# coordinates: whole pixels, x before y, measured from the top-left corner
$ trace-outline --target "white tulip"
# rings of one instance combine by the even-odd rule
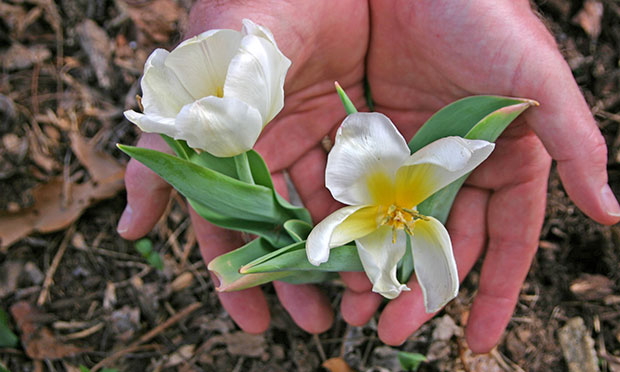
[[[423,292],[426,312],[436,312],[457,295],[459,284],[457,269],[448,232],[440,222],[431,216],[424,216],[417,212],[416,206],[436,192],[471,171],[488,157],[494,148],[494,144],[480,140],[469,140],[458,137],[446,137],[429,144],[412,155],[405,140],[386,116],[378,113],[355,113],[346,118],[337,132],[335,144],[328,157],[326,172],[326,185],[336,200],[349,205],[336,211],[319,223],[312,231],[307,240],[306,249],[308,260],[317,266],[328,260],[331,248],[355,241],[361,262],[373,286],[373,291],[391,299],[409,288],[396,279],[397,264],[406,252],[406,240],[410,238],[415,273]]]
[[[283,108],[284,94],[283,87],[286,73],[291,63],[278,48],[274,38],[269,30],[244,18],[241,32],[225,29],[208,31],[184,41],[171,52],[161,49],[155,50],[146,61],[143,78],[141,82],[143,114],[130,110],[125,112],[126,118],[140,127],[143,131],[165,134],[176,139],[185,140],[190,147],[206,151],[218,157],[229,157],[243,153],[253,147],[262,129]]]

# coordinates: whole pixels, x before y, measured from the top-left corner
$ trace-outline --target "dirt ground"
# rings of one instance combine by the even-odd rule
[[[554,170],[550,177],[547,212],[538,252],[521,293],[515,313],[498,347],[491,354],[476,356],[469,351],[463,337],[463,325],[476,288],[476,269],[466,280],[457,299],[399,348],[385,346],[377,339],[375,320],[362,327],[347,326],[338,315],[334,326],[326,333],[314,337],[299,330],[277,301],[272,287],[264,286],[272,308],[272,326],[264,335],[252,336],[240,332],[220,306],[195,243],[182,198],[173,196],[167,211],[148,239],[163,259],[162,269],[153,268],[135,249],[134,243],[121,239],[114,231],[125,201],[122,179],[125,157],[116,149],[115,143],[134,144],[139,130],[122,117],[123,108],[133,107],[144,60],[155,47],[171,47],[178,41],[191,0],[4,0],[0,2],[0,227],[3,239],[0,251],[0,309],[7,312],[9,327],[22,339],[15,348],[0,348],[0,362],[10,371],[77,371],[80,364],[94,370],[102,366],[124,371],[348,371],[342,367],[320,367],[325,360],[344,361],[355,371],[387,371],[400,369],[396,355],[399,350],[423,354],[428,358],[419,371],[566,371],[570,362],[563,354],[571,340],[589,354],[600,371],[620,372],[620,226],[604,227],[588,219],[569,201]],[[535,4],[553,32],[596,118],[608,144],[610,185],[620,196],[620,0],[538,0]],[[337,307],[342,285],[336,282],[323,285]]]

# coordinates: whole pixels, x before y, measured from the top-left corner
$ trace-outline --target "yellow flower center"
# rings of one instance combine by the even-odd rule
[[[413,236],[413,231],[416,221],[420,219],[428,221],[427,217],[419,213],[415,210],[406,208],[402,208],[392,204],[387,209],[380,223],[381,226],[386,225],[392,227],[392,242],[396,244],[397,231],[401,229],[411,236]]]
[[[223,98],[223,87],[218,86],[216,90],[216,96],[220,98]]]

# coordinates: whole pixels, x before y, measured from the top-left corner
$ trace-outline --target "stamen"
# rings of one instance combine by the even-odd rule
[[[417,220],[424,220],[428,222],[429,218],[421,214],[414,209],[402,208],[392,204],[388,208],[380,222],[380,226],[387,225],[392,226],[392,241],[395,245],[397,237],[397,230],[401,229],[405,231],[408,235],[412,236],[414,235],[413,231]]]

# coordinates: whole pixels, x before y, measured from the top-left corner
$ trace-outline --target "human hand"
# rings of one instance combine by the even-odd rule
[[[497,343],[513,312],[519,292],[537,248],[540,231],[544,217],[546,189],[551,157],[557,161],[557,168],[567,192],[580,209],[600,223],[611,224],[620,221],[620,208],[607,184],[606,145],[575,82],[552,37],[532,11],[528,1],[498,0],[452,1],[422,0],[414,2],[370,0],[371,26],[367,73],[377,110],[391,118],[408,139],[430,115],[449,102],[473,94],[491,94],[531,98],[540,102],[540,107],[528,110],[522,118],[511,125],[498,140],[495,153],[471,175],[457,198],[447,224],[452,240],[461,280],[486,248],[479,288],[470,313],[466,334],[469,347],[476,352],[487,352]],[[413,277],[408,285],[413,291],[403,293],[385,307],[378,324],[379,337],[387,344],[400,344],[434,314],[425,314],[422,293]],[[351,274],[344,277],[349,287],[342,298],[343,317],[352,324],[363,324],[373,315],[380,302],[377,294],[369,292],[370,285],[363,275]]]
[[[305,204],[316,222],[339,207],[324,187],[325,152],[320,141],[344,119],[345,114],[333,87],[333,81],[340,80],[358,101],[363,99],[364,61],[368,36],[368,9],[351,6],[345,1],[334,3],[328,1],[318,2],[291,1],[287,3],[266,1],[259,6],[249,6],[232,2],[198,1],[190,14],[188,37],[209,29],[225,28],[240,29],[242,18],[248,18],[269,28],[273,33],[280,49],[293,63],[287,77],[285,87],[286,97],[284,109],[264,130],[256,148],[262,154],[273,174],[274,184],[281,195],[286,196],[286,187],[281,171],[287,169]],[[151,171],[132,159],[127,167],[126,182],[128,205],[119,223],[118,231],[125,239],[137,239],[150,231],[163,212],[169,197],[170,187]],[[329,301],[313,286],[274,282],[274,287],[282,305],[301,328],[311,333],[322,333],[331,326],[333,315]],[[218,294],[223,306],[242,329],[251,333],[262,333],[270,323],[268,305],[259,288],[251,288],[243,291]],[[215,227],[192,211],[191,218],[203,258],[206,262],[243,244],[240,234]],[[137,145],[166,152],[167,146],[158,135],[144,134]],[[344,13],[349,14],[345,22],[340,15]]]

